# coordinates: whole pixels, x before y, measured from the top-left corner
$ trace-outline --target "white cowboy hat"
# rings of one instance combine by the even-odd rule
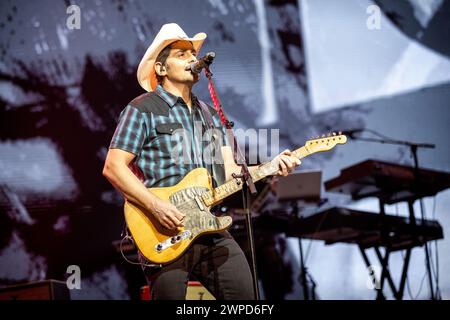
[[[149,92],[154,90],[158,84],[158,83],[154,66],[155,61],[161,51],[170,44],[176,41],[182,40],[191,42],[197,53],[198,53],[203,43],[207,36],[205,33],[199,33],[190,39],[177,23],[170,23],[168,24],[164,24],[147,50],[139,64],[137,71],[137,75],[138,81],[142,88]]]

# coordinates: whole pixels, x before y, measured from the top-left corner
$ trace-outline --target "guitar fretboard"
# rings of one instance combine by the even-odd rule
[[[212,190],[207,192],[202,195],[202,198],[206,206],[213,206],[232,194],[242,189],[242,181],[239,177],[239,179],[232,179],[217,187]],[[255,169],[250,171],[252,177],[254,182],[256,182],[268,176],[276,174],[279,169],[277,158],[262,165]],[[311,154],[307,148],[304,146],[300,148],[293,151],[293,154],[300,159],[302,159],[307,156]]]

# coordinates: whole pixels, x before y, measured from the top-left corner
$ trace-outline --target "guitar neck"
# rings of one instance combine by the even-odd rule
[[[213,206],[215,205],[232,194],[242,189],[242,179],[231,179],[218,187],[214,188],[214,189],[203,194],[202,196],[204,203],[208,206]],[[279,169],[278,161],[271,160],[255,169],[250,172],[254,183],[268,176],[276,174]],[[312,153],[304,146],[300,148],[293,151],[293,154],[301,160]]]

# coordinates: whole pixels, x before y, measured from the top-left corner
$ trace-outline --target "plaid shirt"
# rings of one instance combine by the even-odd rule
[[[206,167],[218,184],[223,184],[224,168],[221,164],[211,165],[211,162],[221,160],[220,152],[208,152],[214,149],[211,144],[211,138],[206,134],[208,127],[208,118],[203,113],[197,98],[193,94],[191,112],[182,98],[175,96],[158,86],[154,92],[144,94],[131,101],[120,114],[119,122],[112,139],[110,147],[127,151],[137,155],[130,167],[135,174],[143,181],[146,187],[163,187],[172,186],[179,182],[187,173],[198,167]],[[216,138],[221,147],[226,141],[220,118],[216,110],[208,106],[216,131]]]

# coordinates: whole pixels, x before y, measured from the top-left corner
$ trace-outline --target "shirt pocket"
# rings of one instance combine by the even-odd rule
[[[157,124],[155,127],[156,132],[159,134],[168,134],[172,135],[175,130],[183,128],[182,124],[177,122],[173,122],[175,123],[165,123]]]
[[[156,151],[159,156],[165,159],[169,159],[174,160],[179,158],[179,154],[182,150],[183,146],[180,142],[179,133],[183,134],[184,131],[176,131],[182,129],[183,129],[183,125],[177,121],[172,123],[160,123],[155,125],[156,138],[153,142],[152,148]]]

